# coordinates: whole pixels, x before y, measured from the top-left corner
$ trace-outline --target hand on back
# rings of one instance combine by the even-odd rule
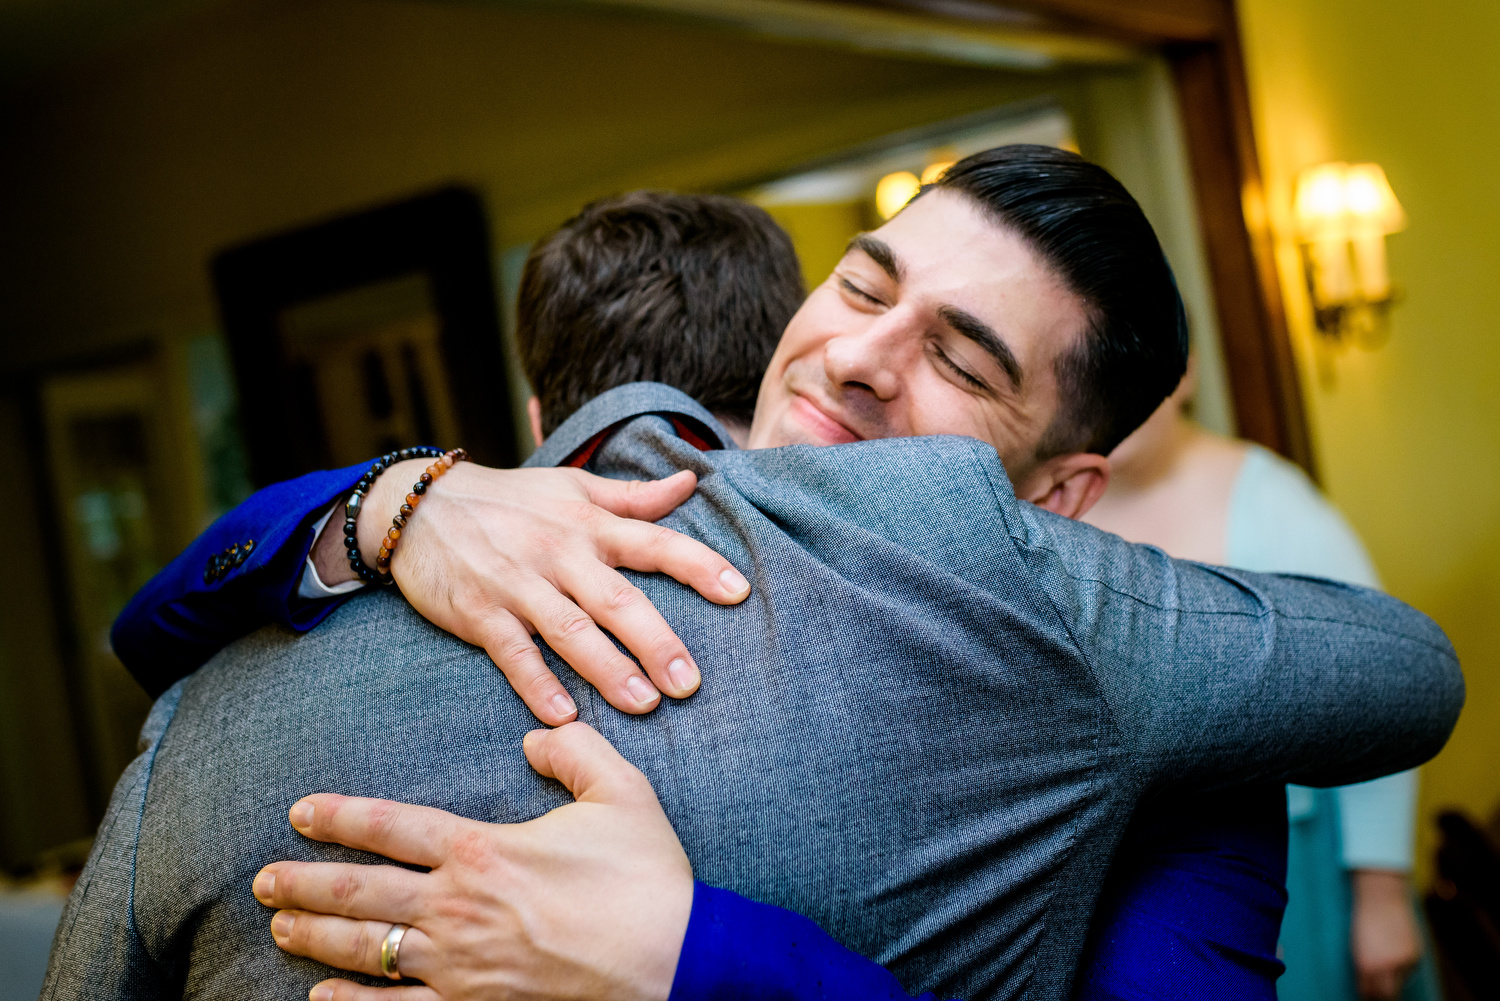
[[[670,992],[690,916],[694,891],[691,867],[647,779],[591,728],[579,723],[526,735],[524,751],[536,771],[565,785],[577,800],[525,824],[485,824],[431,808],[327,794],[302,798],[289,812],[294,828],[312,840],[336,843],[429,868],[425,873],[389,865],[277,862],[259,872],[252,889],[261,904],[279,909],[270,926],[280,948],[346,970],[381,976],[381,945],[394,922],[410,926],[400,941],[396,972],[426,985],[375,989],[341,979],[324,980],[310,993],[314,1001],[457,1001],[485,998],[611,998],[626,1001],[664,1001]]]
[[[576,718],[576,706],[546,665],[532,635],[539,635],[614,707],[628,713],[647,713],[660,703],[659,690],[679,699],[695,692],[701,679],[693,657],[645,596],[615,568],[665,573],[714,602],[734,605],[749,595],[749,584],[728,562],[701,543],[654,523],[693,495],[697,480],[691,470],[651,482],[610,480],[575,469],[495,469],[460,462],[431,487],[406,528],[390,567],[397,583],[414,608],[434,624],[486,650],[533,713],[544,723],[557,726]],[[369,560],[424,461],[416,460],[391,466],[374,484],[359,520],[360,547]],[[342,542],[331,526],[317,544],[320,575],[338,566]],[[617,648],[600,628],[608,629],[640,662],[639,666]]]

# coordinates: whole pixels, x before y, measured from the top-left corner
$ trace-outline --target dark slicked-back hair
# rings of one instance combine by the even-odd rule
[[[637,381],[659,381],[684,391],[715,413],[750,423],[760,381],[785,327],[806,296],[798,261],[789,238],[762,209],[726,196],[640,191],[593,202],[532,249],[523,271],[518,300],[518,339],[523,367],[541,404],[543,434],[548,434],[588,400],[616,386]]]
[[[1155,234],[1136,201],[1110,173],[1075,154],[1048,146],[1018,144],[990,149],[962,159],[925,190],[940,189],[964,193],[994,219],[1022,236],[1085,305],[1090,322],[1075,346],[1058,357],[1055,370],[1060,392],[1059,412],[1038,446],[1038,459],[1074,452],[1108,453],[1142,423],[1177,386],[1186,370],[1189,336],[1182,304],[1171,272]]]

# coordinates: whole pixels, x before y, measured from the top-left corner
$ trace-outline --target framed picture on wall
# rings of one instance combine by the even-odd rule
[[[479,196],[463,188],[446,189],[231,248],[214,257],[212,272],[235,373],[252,477],[258,486],[318,469],[353,464],[407,445],[462,446],[485,464],[505,466],[516,463],[513,419],[494,288],[487,222]]]

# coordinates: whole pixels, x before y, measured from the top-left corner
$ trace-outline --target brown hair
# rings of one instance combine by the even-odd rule
[[[592,397],[631,381],[658,381],[682,390],[713,412],[749,423],[762,377],[781,335],[806,293],[790,239],[762,209],[731,197],[639,191],[593,202],[532,249],[524,267],[519,292],[517,333],[523,367],[541,404],[543,433],[548,434]]]

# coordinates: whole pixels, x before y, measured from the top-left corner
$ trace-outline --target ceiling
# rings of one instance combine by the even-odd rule
[[[224,0],[0,0],[0,87],[11,88],[53,68],[83,57],[94,51],[146,34],[192,11],[217,4]]]
[[[571,7],[630,8],[643,15],[707,21],[751,33],[813,41],[921,59],[1015,68],[1040,68],[1060,62],[1115,62],[1130,58],[1130,50],[1112,43],[1041,30],[1002,8],[967,0],[947,0],[940,18],[927,11],[902,10],[907,4],[809,2],[805,0],[565,0]],[[199,10],[229,3],[278,3],[284,0],[0,0],[0,89],[13,90],[38,76],[98,52],[159,31]],[[491,3],[550,4],[558,0],[480,0]],[[963,5],[965,16],[957,18],[945,7]],[[969,8],[989,10],[989,18],[974,18]]]

